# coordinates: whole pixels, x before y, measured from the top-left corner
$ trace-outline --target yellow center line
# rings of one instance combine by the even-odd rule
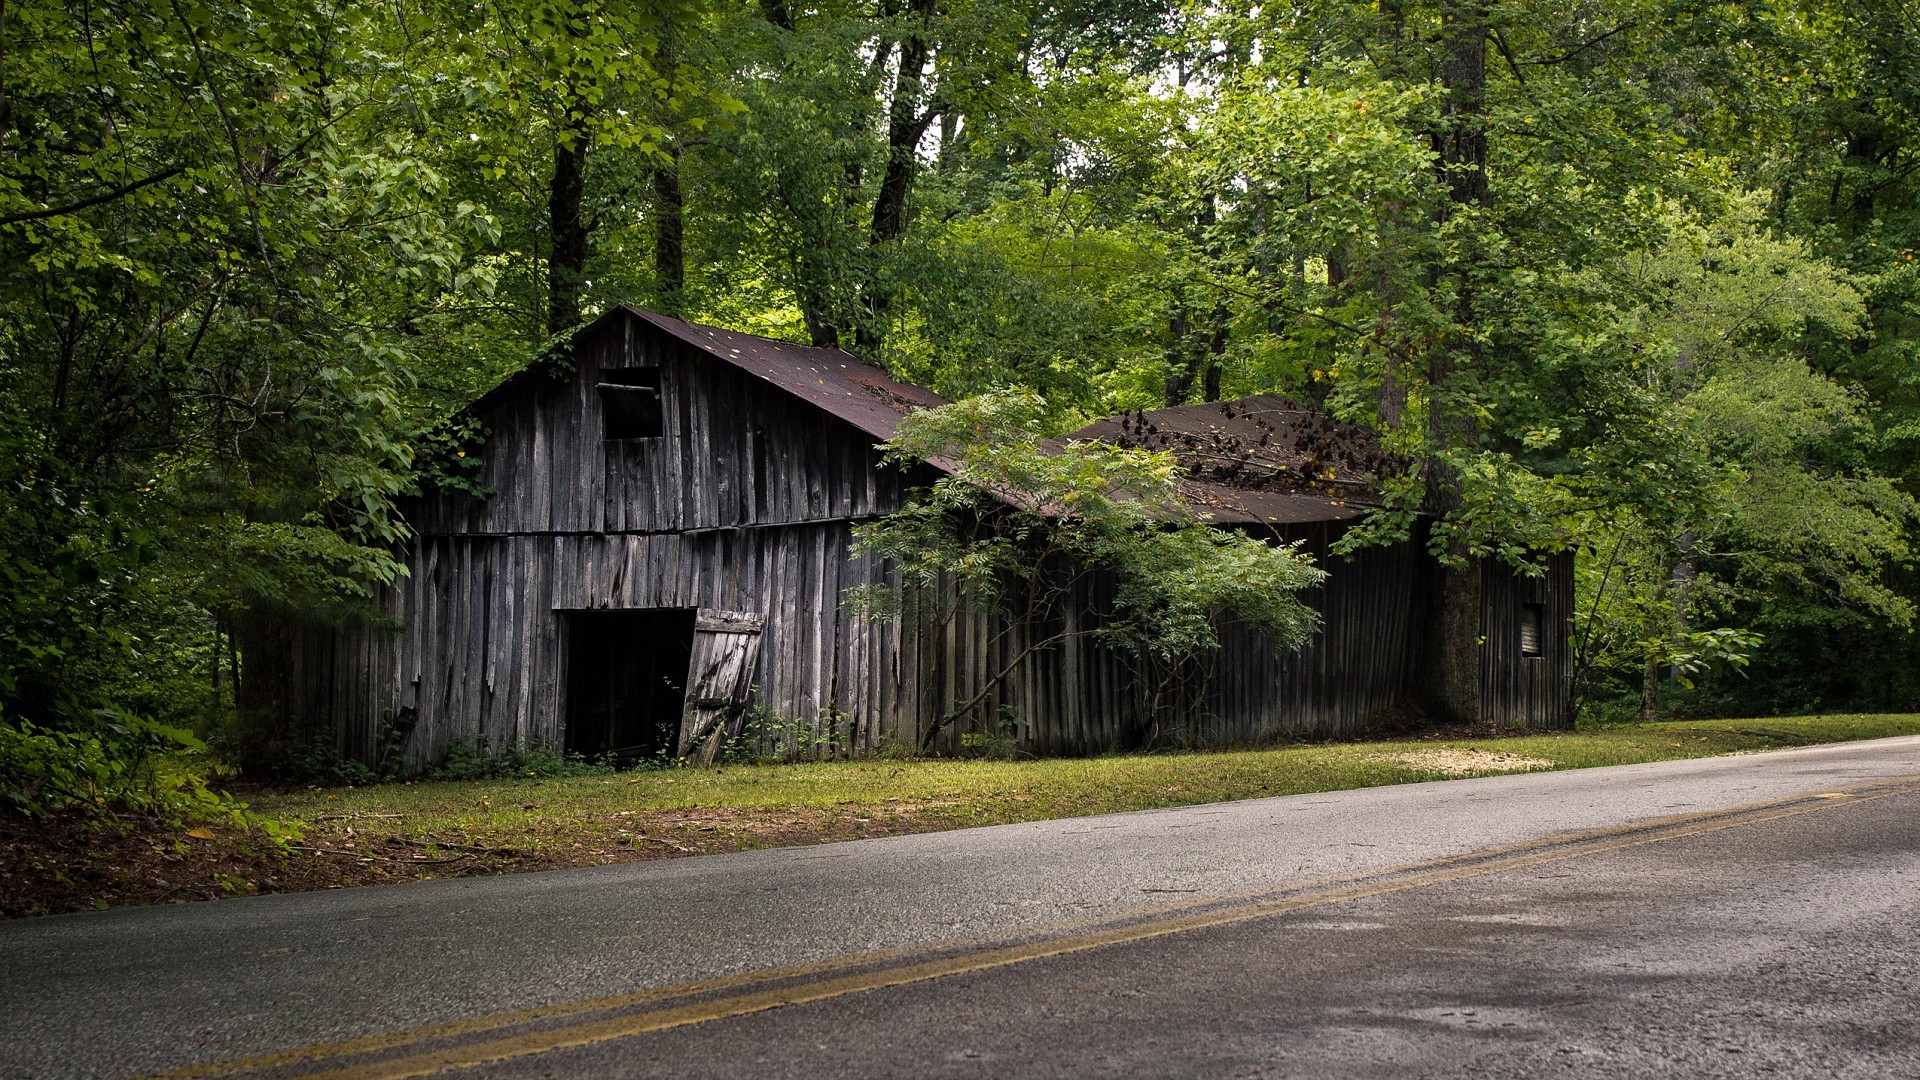
[[[1920,776],[1561,835],[1425,862],[1372,871],[1359,878],[1326,879],[1235,897],[1201,898],[1053,928],[1051,936],[1010,945],[948,943],[951,954],[928,958],[940,945],[893,950],[526,1011],[177,1070],[161,1080],[196,1080],[270,1070],[311,1080],[402,1080],[839,997],[1275,916],[1800,815],[1849,801],[1863,801],[1920,791]],[[608,1010],[628,1010],[616,1015],[342,1065],[344,1059]],[[707,998],[677,1005],[663,1003],[699,995]]]

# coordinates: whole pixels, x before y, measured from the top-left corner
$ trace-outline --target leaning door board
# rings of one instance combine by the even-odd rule
[[[697,764],[711,764],[727,735],[731,719],[745,703],[756,662],[764,619],[762,615],[701,608],[697,612],[677,753],[684,759],[698,748]]]

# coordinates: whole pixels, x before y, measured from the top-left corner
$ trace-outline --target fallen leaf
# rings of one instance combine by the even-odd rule
[[[211,840],[215,839],[215,835],[210,829],[202,828],[196,828],[187,831],[186,835],[191,838],[203,840]]]

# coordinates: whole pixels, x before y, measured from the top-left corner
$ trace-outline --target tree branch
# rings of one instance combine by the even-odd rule
[[[1525,62],[1530,66],[1549,66],[1562,63],[1599,44],[1619,34],[1635,28],[1638,22],[1628,22],[1581,44],[1558,57],[1551,59]]]
[[[9,215],[0,218],[0,227],[32,220],[39,220],[66,215],[119,199],[141,189],[166,180],[183,172],[185,166],[175,166],[137,181],[129,183],[92,197],[62,206]]]

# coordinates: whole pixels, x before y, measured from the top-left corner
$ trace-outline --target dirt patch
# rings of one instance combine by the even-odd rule
[[[1446,747],[1405,752],[1370,755],[1371,760],[1395,763],[1422,771],[1452,776],[1466,776],[1494,773],[1529,771],[1556,767],[1557,763],[1553,760],[1500,751],[1466,747]]]
[[[642,810],[543,822],[539,829],[464,836],[411,836],[403,816],[354,814],[307,824],[303,838],[280,851],[263,835],[223,826],[173,826],[156,819],[135,817],[27,819],[0,812],[0,917],[19,917],[114,906],[180,902],[267,893],[294,892],[449,877],[555,869],[867,838],[959,826],[909,803],[884,807]]]

